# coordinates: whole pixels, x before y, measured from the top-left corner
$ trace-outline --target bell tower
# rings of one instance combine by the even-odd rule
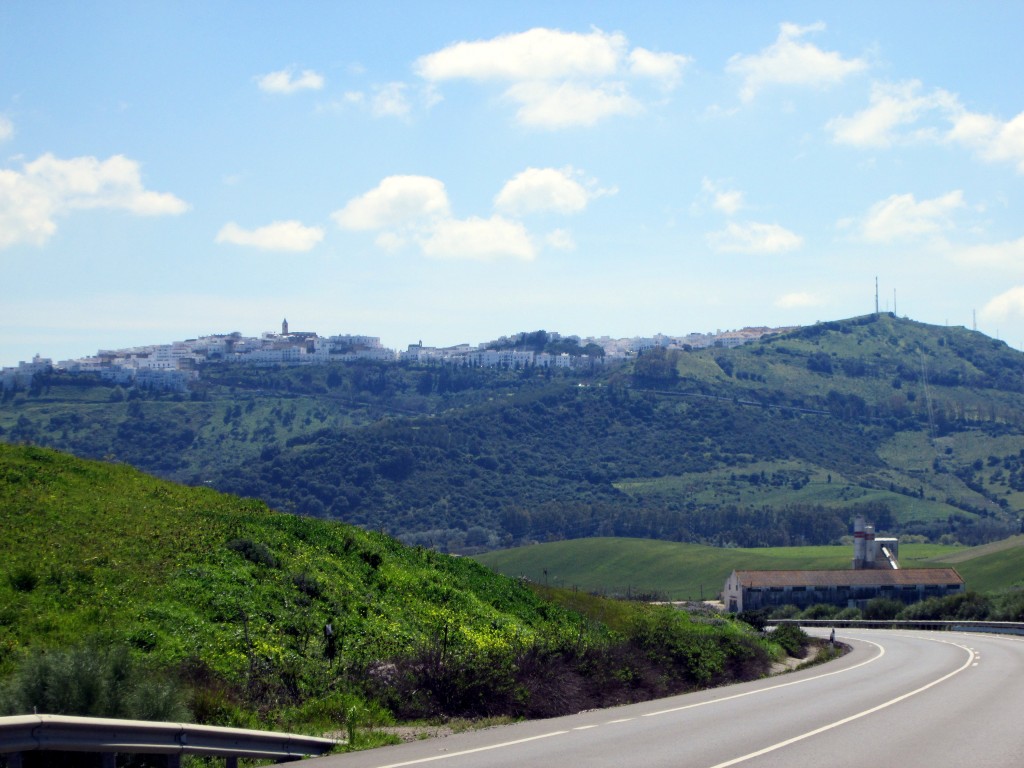
[[[288,329],[288,322],[286,318],[282,321],[281,330],[281,336],[287,336],[289,332]]]

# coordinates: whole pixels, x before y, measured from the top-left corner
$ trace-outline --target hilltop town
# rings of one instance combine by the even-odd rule
[[[200,377],[203,365],[248,365],[253,366],[310,365],[359,360],[512,368],[537,367],[570,368],[621,363],[653,348],[696,349],[714,347],[732,348],[790,328],[749,327],[738,330],[628,338],[562,336],[555,332],[524,333],[478,344],[437,347],[415,343],[402,352],[382,346],[379,337],[347,334],[322,336],[315,332],[291,330],[285,318],[279,332],[269,330],[258,337],[247,337],[238,332],[209,335],[183,341],[112,350],[101,350],[91,356],[54,362],[37,354],[31,361],[0,369],[0,380],[4,389],[30,386],[34,375],[55,370],[75,374],[93,374],[118,384],[183,390]],[[544,351],[547,346],[557,351]]]

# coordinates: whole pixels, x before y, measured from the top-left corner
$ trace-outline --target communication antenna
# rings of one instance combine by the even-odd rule
[[[876,287],[875,296],[875,314],[878,315],[879,313],[879,297],[878,282],[878,278],[876,275],[875,282],[875,289]]]
[[[893,292],[893,314],[895,315],[897,314],[896,305],[896,290],[894,287]]]
[[[976,310],[972,310],[972,329],[973,331],[977,331],[976,317]]]

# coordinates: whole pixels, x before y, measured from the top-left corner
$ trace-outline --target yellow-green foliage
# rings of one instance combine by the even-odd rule
[[[499,576],[475,561],[402,545],[392,538],[337,523],[272,512],[261,503],[160,481],[124,466],[83,461],[45,449],[0,445],[0,546],[7,555],[0,563],[0,677],[11,675],[38,649],[72,649],[89,643],[129,649],[139,667],[189,685],[191,714],[201,722],[323,731],[388,720],[389,713],[411,718],[447,715],[548,716],[668,694],[698,686],[760,676],[769,661],[762,641],[747,627],[711,614],[693,618],[682,612],[606,601],[599,607],[588,598],[546,600],[521,580]]]
[[[125,466],[87,462],[44,449],[0,445],[0,596],[0,671],[9,671],[25,649],[34,646],[69,646],[95,635],[131,645],[162,666],[198,661],[226,678],[244,677],[254,664],[299,665],[323,660],[324,626],[331,621],[341,655],[348,660],[386,658],[428,641],[449,625],[475,646],[504,646],[575,624],[574,616],[547,606],[521,583],[491,573],[474,561],[402,546],[390,538],[340,524],[276,513],[261,503],[162,482]]]

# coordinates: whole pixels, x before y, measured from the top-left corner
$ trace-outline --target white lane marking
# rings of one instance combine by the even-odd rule
[[[965,670],[972,664],[973,654],[966,646],[946,641],[935,641],[953,645],[968,652],[968,659],[961,667],[913,691],[904,694],[874,707],[852,715],[840,720],[759,750],[715,765],[710,768],[726,768],[777,750],[795,743],[831,730],[891,706],[919,693],[923,692]]]
[[[556,731],[548,733],[493,745],[417,759],[382,766],[378,768],[398,768],[446,759],[503,748],[520,744],[569,733],[569,731]]]
[[[577,731],[587,730],[599,727],[599,724],[591,724],[593,725],[578,726],[573,728],[572,730]]]
[[[861,638],[862,642],[875,646],[879,652],[876,656],[847,668],[821,674],[815,676],[729,696],[644,714],[642,717],[651,717],[673,713],[693,708],[719,703],[772,691],[782,688],[800,684],[851,671],[867,664],[875,662],[884,656],[885,650],[880,644]]]
[[[625,718],[608,721],[606,724],[615,724],[629,722],[636,719],[634,716],[629,718]]]

